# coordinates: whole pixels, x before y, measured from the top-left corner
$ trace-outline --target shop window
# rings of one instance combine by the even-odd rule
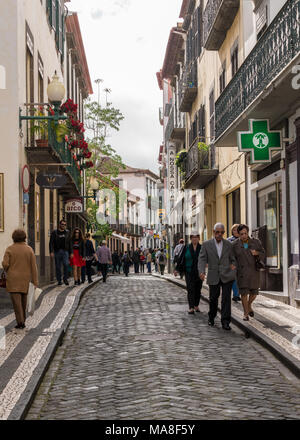
[[[230,236],[231,234],[231,228],[233,224],[238,224],[241,222],[240,205],[240,188],[237,189],[226,196],[226,200],[227,220],[227,235]]]
[[[282,192],[281,183],[276,183],[276,184],[257,192],[258,222],[258,227],[267,226],[266,255],[267,266],[279,268],[282,266]]]

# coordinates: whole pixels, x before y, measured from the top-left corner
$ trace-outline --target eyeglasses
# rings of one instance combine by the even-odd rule
[[[215,231],[215,234],[223,234],[221,235],[225,234],[225,231]]]
[[[66,227],[66,224],[60,224],[60,226],[65,227]]]

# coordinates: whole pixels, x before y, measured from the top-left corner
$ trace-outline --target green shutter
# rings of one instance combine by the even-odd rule
[[[57,48],[62,55],[63,55],[64,34],[64,5],[62,1],[60,0],[56,0],[56,42]]]

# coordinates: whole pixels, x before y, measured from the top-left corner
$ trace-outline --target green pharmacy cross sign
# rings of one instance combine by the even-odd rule
[[[246,132],[238,132],[238,147],[240,152],[251,152],[251,162],[254,163],[267,162],[271,162],[272,157],[271,152],[274,150],[282,150],[282,135],[281,131],[271,131],[269,128],[269,120],[260,120],[250,119],[249,124],[250,131]]]

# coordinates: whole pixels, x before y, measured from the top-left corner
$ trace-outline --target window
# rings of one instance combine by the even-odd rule
[[[210,93],[209,98],[210,119],[210,143],[213,142],[215,135],[215,97],[214,88],[213,88]]]
[[[258,217],[258,227],[267,226],[266,254],[268,266],[280,268],[282,264],[282,190],[281,183],[277,183],[262,190],[258,191],[257,195]]]
[[[201,105],[201,106],[198,113],[198,135],[200,139],[200,141],[206,143],[206,135],[205,116],[205,105]]]
[[[232,73],[232,77],[234,77],[238,70],[238,43],[235,43],[232,49],[231,50],[231,61]]]
[[[266,0],[264,0],[264,1],[260,3],[258,7],[254,10],[255,14],[256,24],[256,28],[257,40],[259,40],[267,28],[268,24],[268,5],[266,4]]]
[[[222,93],[226,86],[226,63],[223,63],[221,73],[219,78],[220,94]]]
[[[44,101],[44,68],[42,60],[39,54],[38,57],[38,101],[39,103],[43,103]]]
[[[237,189],[226,196],[226,200],[227,222],[227,233],[229,237],[231,229],[231,228],[233,224],[239,224],[241,220],[240,211],[240,188]]]

